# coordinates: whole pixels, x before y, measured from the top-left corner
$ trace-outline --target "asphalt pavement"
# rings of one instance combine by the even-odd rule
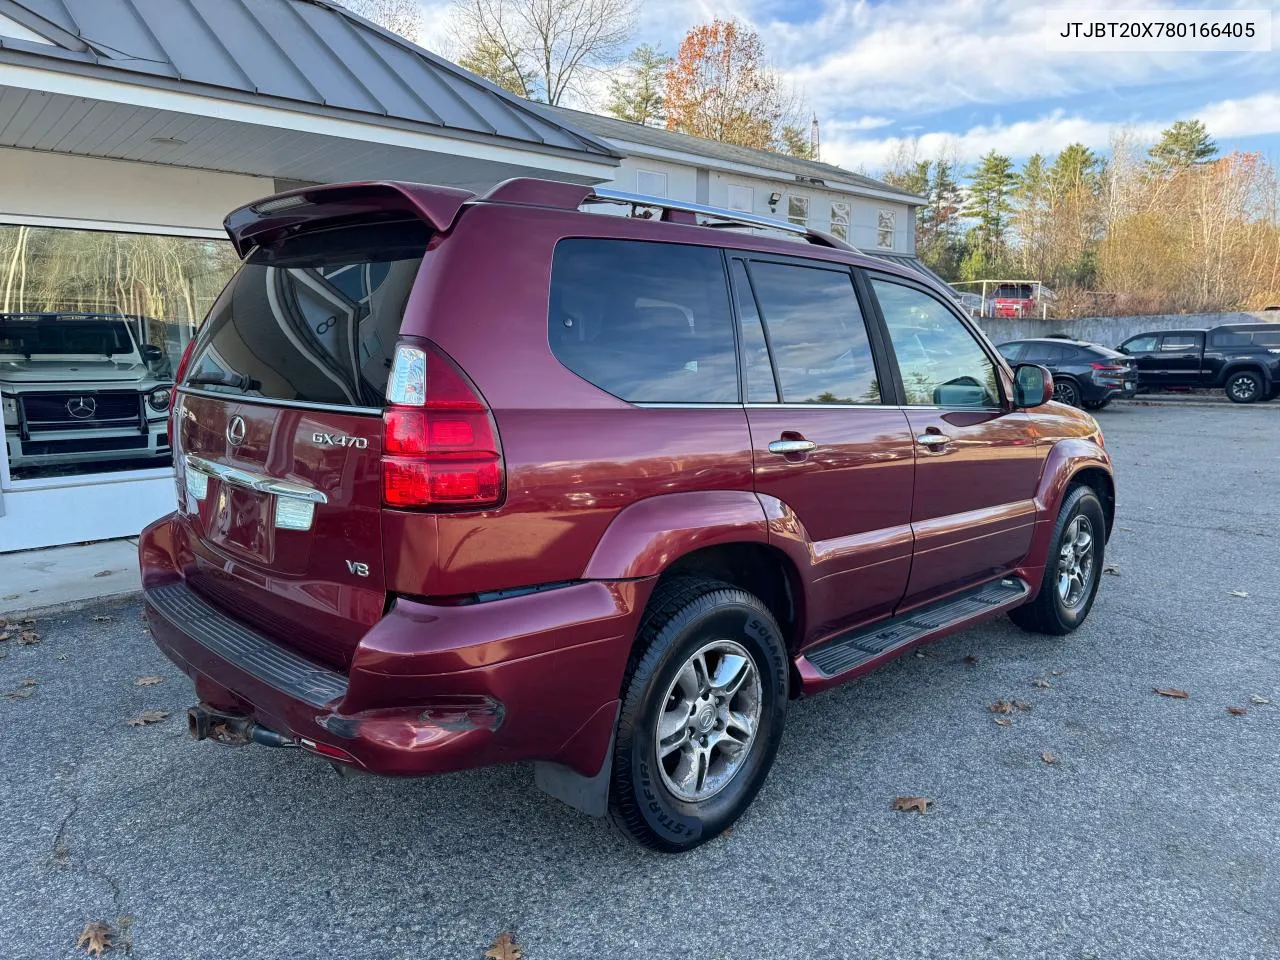
[[[0,652],[0,958],[73,958],[77,935],[89,920],[111,925],[118,955],[154,960],[479,958],[499,932],[512,931],[527,960],[654,958],[1233,958],[1280,958],[1280,494],[1280,403],[1251,408],[1117,406],[1099,415],[1118,468],[1120,511],[1099,600],[1086,627],[1061,641],[1021,633],[1005,619],[945,640],[856,683],[793,705],[776,766],[754,805],[730,834],[680,858],[645,852],[533,789],[526,765],[412,781],[339,776],[320,760],[294,752],[197,744],[186,739],[184,709],[195,700],[189,685],[148,640],[135,603],[105,605],[20,627]],[[1027,703],[1004,728],[987,706],[1003,698]],[[889,809],[900,794],[931,798],[927,815]],[[154,725],[126,725],[148,709],[169,712]],[[1157,695],[1154,687],[1186,690],[1187,700]],[[22,629],[38,632],[39,643],[19,644]]]

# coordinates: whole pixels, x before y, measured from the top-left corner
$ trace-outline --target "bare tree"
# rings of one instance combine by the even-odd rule
[[[463,50],[462,59],[473,65],[496,64],[494,74],[482,74],[503,86],[522,85],[525,96],[558,105],[566,93],[579,90],[585,74],[617,63],[633,31],[636,0],[455,0],[454,17]]]
[[[412,42],[419,41],[422,13],[418,0],[342,0],[344,6],[356,14],[382,26]]]

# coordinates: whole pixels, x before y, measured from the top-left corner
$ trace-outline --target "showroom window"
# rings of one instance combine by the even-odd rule
[[[9,478],[12,482],[172,466],[165,428],[169,389],[183,348],[239,263],[229,243],[224,240],[25,225],[0,225],[0,395]]]

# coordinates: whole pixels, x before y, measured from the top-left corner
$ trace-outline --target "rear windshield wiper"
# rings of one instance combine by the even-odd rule
[[[230,387],[246,392],[261,389],[261,382],[244,374],[220,372],[212,372],[210,373],[201,373],[190,376],[183,383],[188,386],[210,385]]]

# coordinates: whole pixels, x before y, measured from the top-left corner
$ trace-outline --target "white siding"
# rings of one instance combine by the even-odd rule
[[[809,202],[809,226],[829,232],[831,204],[837,201],[849,203],[849,243],[871,251],[876,249],[879,210],[891,210],[895,213],[894,253],[914,253],[913,217],[907,204],[833,191],[820,186],[800,183],[781,175],[776,178],[709,170],[708,197],[700,199],[697,195],[697,165],[627,155],[619,167],[612,185],[629,192],[646,192],[638,188],[638,171],[645,171],[667,175],[667,198],[707,203],[713,206],[734,209],[732,200],[744,196],[745,189],[750,191],[754,213],[786,220],[790,195],[805,197]],[[775,192],[782,196],[776,207],[771,209],[768,199]],[[627,152],[628,144],[618,144],[622,152]]]

